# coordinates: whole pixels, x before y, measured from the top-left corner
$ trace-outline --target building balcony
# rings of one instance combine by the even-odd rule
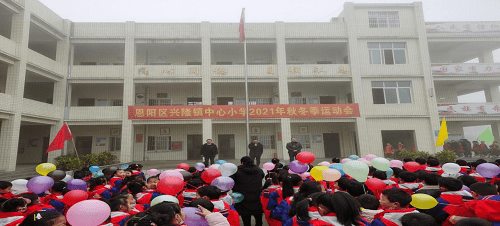
[[[12,96],[7,94],[1,93],[0,94],[0,112],[12,112]]]
[[[43,55],[32,50],[28,49],[28,53],[27,60],[28,58],[28,63],[43,70],[51,72],[58,75],[62,78],[62,77],[65,73],[63,65]]]
[[[116,79],[123,78],[124,72],[124,65],[95,65],[97,66],[89,65],[73,65],[71,74],[72,78],[83,79],[87,78],[90,79]]]
[[[245,65],[211,65],[211,78],[245,78]],[[266,78],[273,77],[277,78],[278,76],[277,65],[247,65],[247,74],[249,78]]]
[[[470,119],[474,118],[478,120],[490,120],[493,118],[500,118],[500,104],[490,103],[458,103],[456,104],[438,104],[437,109],[438,109],[438,113],[440,117],[449,119],[452,121],[459,121],[463,119]]]
[[[288,64],[287,69],[288,77],[330,77],[347,76],[351,76],[350,64]]]
[[[22,114],[28,116],[47,119],[54,120],[59,120],[63,115],[63,108],[59,106],[42,102],[28,99],[24,98],[23,101],[23,107]]]
[[[448,63],[440,64],[436,63],[431,65],[432,69],[433,76],[472,76],[476,75],[485,76],[495,76],[500,75],[500,63]]]
[[[5,37],[0,35],[0,45],[1,47],[0,52],[3,52],[3,54],[6,54],[12,57],[16,56],[16,46],[17,46],[16,42],[13,41]]]
[[[194,78],[192,77],[201,78],[201,65],[135,65],[134,78]]]
[[[93,107],[89,106],[83,107],[70,107],[69,112],[69,120],[72,121],[122,121],[123,107],[121,106],[97,106]]]
[[[494,21],[487,22],[483,21],[474,22],[468,21],[457,21],[455,22],[426,22],[425,25],[428,37],[441,37],[458,36],[462,37],[467,36],[478,36],[491,35],[491,33],[496,33],[500,32],[500,22]]]

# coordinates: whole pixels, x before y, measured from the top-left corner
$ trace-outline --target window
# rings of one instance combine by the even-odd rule
[[[167,151],[171,150],[171,137],[169,136],[161,136],[157,137],[153,136],[148,136],[148,146],[147,150],[150,151],[160,150]]]
[[[112,99],[111,102],[112,106],[123,106],[123,100],[119,99]]]
[[[264,149],[276,149],[275,135],[260,135],[258,136],[251,136],[251,140],[257,139],[263,146]]]
[[[149,106],[168,106],[172,105],[171,103],[171,99],[149,99]]]
[[[320,104],[320,100],[319,97],[311,97],[307,98],[299,97],[292,97],[290,98],[289,99],[289,104]]]
[[[249,98],[249,105],[269,105],[273,104],[271,98]],[[245,105],[245,98],[237,98],[235,101],[235,105]]]
[[[373,100],[374,104],[389,104],[408,103],[412,103],[410,81],[403,81],[399,82],[393,81],[388,82],[372,82],[372,90]]]
[[[369,11],[368,13],[369,23],[369,27],[372,28],[398,28],[400,27],[399,20],[399,15],[398,11]]]
[[[391,43],[383,42],[384,43],[368,42],[368,46],[370,58],[370,64],[406,64],[406,52],[405,54],[406,43],[400,42]]]
[[[311,148],[310,138],[309,135],[292,135],[292,138],[295,138],[297,142],[299,142],[302,146],[302,148]]]
[[[121,149],[121,137],[110,137],[109,151],[120,151]]]
[[[202,98],[200,97],[191,97],[189,98],[188,96],[187,101],[187,105],[203,105]]]
[[[168,98],[168,93],[158,93],[156,94],[157,98]]]

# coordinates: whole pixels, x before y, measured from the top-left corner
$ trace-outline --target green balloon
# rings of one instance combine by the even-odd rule
[[[373,167],[374,167],[379,170],[383,171],[387,171],[390,167],[390,161],[386,159],[381,157],[377,157],[377,158],[372,159],[371,163]]]
[[[369,169],[368,165],[363,162],[355,160],[353,160],[343,164],[343,169],[345,173],[346,174],[352,177],[358,181],[359,182],[366,182],[369,171]]]
[[[151,201],[151,207],[157,204],[161,203],[165,201],[167,201],[179,204],[179,202],[177,198],[173,196],[169,195],[162,195],[155,198]]]

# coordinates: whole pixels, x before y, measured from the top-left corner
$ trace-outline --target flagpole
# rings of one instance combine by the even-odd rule
[[[245,86],[245,96],[246,122],[246,134],[247,142],[250,142],[250,138],[249,119],[249,105],[248,86],[248,82],[247,63],[247,44],[246,39],[245,37],[244,44],[244,66]],[[244,15],[245,7],[244,9],[243,7],[243,17]],[[249,155],[249,151],[247,148],[247,155]],[[245,21],[242,22],[245,23]],[[244,30],[244,25],[243,28]]]
[[[77,151],[76,145],[74,141],[74,138],[71,138],[72,142],[73,143],[75,152],[78,159],[80,159]]]

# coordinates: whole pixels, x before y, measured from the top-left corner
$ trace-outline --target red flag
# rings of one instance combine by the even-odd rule
[[[53,141],[52,142],[49,146],[46,152],[48,153],[52,151],[59,150],[64,148],[64,141],[74,138],[66,123],[64,123],[64,124],[57,134]]]
[[[244,14],[245,8],[243,8],[242,11],[239,27],[239,41],[240,43],[244,41],[245,41],[245,34],[244,25],[245,21]]]

